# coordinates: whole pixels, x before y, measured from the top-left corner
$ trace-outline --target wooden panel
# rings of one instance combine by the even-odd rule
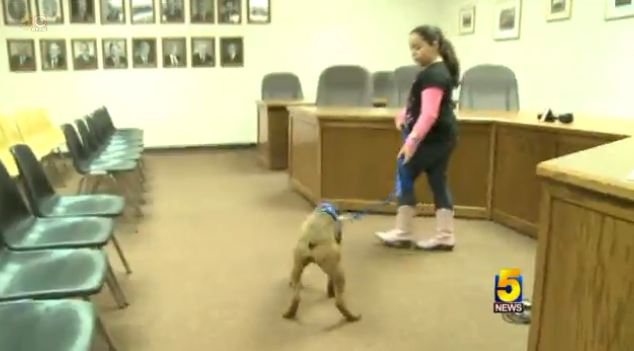
[[[323,197],[333,199],[381,201],[394,189],[395,178],[396,158],[400,145],[398,134],[391,123],[379,121],[375,123],[367,122],[328,123],[322,124],[322,158],[323,172],[322,177]]]
[[[282,106],[272,106],[260,105],[258,112],[258,153],[260,161],[268,168],[273,169],[284,169],[287,167],[288,151],[288,112],[286,108]]]
[[[630,350],[634,342],[634,307],[631,303],[634,299],[634,275],[631,270],[634,265],[634,223],[615,219],[608,215],[577,205],[571,204],[562,199],[554,198],[551,209],[549,230],[541,239],[549,241],[544,268],[544,279],[541,300],[539,327],[536,350]]]
[[[269,153],[270,147],[269,143],[268,120],[268,110],[266,105],[258,104],[258,111],[257,119],[258,129],[257,142],[258,158],[262,165],[268,168],[270,165]]]
[[[293,116],[290,121],[289,160],[289,168],[288,170],[291,181],[291,185],[296,184],[301,184],[301,189],[306,197],[319,199],[321,195],[320,179],[321,173],[320,165],[319,130],[317,119],[313,116]]]
[[[492,207],[492,211],[508,216],[515,217],[521,221],[530,223],[534,226],[538,223],[540,192],[539,182],[536,174],[536,167],[539,162],[555,157],[556,149],[556,136],[547,132],[531,130],[513,126],[497,126],[496,131],[496,142]],[[514,223],[504,223],[512,227]],[[519,231],[523,228],[515,228]]]
[[[618,140],[618,138],[606,136],[602,138],[603,137],[589,136],[584,136],[576,134],[560,134],[557,140],[557,150],[556,155],[557,157],[592,148],[613,141]]]

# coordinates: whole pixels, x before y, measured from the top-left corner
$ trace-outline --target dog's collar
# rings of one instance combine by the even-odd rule
[[[335,206],[331,204],[326,202],[323,202],[319,204],[319,205],[316,209],[317,211],[324,212],[330,215],[333,219],[333,220],[338,221],[338,215],[337,210]]]

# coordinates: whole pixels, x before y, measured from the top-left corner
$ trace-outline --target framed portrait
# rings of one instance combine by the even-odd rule
[[[133,62],[133,68],[153,68],[157,67],[157,55],[156,46],[157,40],[154,38],[132,38]]]
[[[247,0],[248,3],[247,8],[247,19],[248,23],[253,24],[266,24],[270,23],[271,19],[271,7],[270,0]]]
[[[151,24],[155,23],[155,9],[153,0],[130,0],[129,5],[131,16],[131,24]]]
[[[571,16],[572,0],[545,0],[546,4],[546,17],[547,21],[555,21],[569,19]]]
[[[242,11],[241,0],[217,0],[218,10],[218,17],[219,15],[218,23],[225,24],[240,24],[242,21]]]
[[[61,0],[36,0],[35,3],[36,3],[37,15],[40,19],[40,20],[45,21],[47,25],[56,24],[64,24],[64,16],[62,4]]]
[[[42,39],[40,42],[40,50],[42,66],[42,71],[63,71],[67,70],[67,60],[66,41],[63,39]]]
[[[215,23],[215,0],[190,0],[190,23]]]
[[[124,0],[101,0],[101,24],[125,24],[125,15]]]
[[[475,30],[475,6],[471,5],[473,6],[463,7],[465,8],[460,9],[459,14],[459,34],[463,35],[468,34],[473,34]]]
[[[3,11],[4,17],[4,23],[7,25],[26,25],[31,24],[32,18],[31,6],[29,0],[2,0]]]
[[[163,38],[162,41],[163,65],[164,68],[180,68],[187,67],[187,61],[186,38]]]
[[[183,0],[160,0],[161,8],[161,23],[184,23],[184,7]]]
[[[605,0],[605,20],[612,20],[630,17],[634,17],[634,0]]]
[[[244,66],[244,52],[243,37],[226,37],[220,39],[221,65],[225,67],[240,67]]]
[[[71,44],[73,59],[73,66],[75,70],[94,70],[98,68],[97,55],[97,50],[96,39],[72,39]]]
[[[95,0],[69,0],[69,4],[70,20],[71,23],[95,23]]]
[[[192,67],[215,67],[215,37],[192,37],[191,40],[191,53]]]
[[[102,38],[102,44],[103,60],[102,64],[104,69],[124,69],[128,68],[127,49],[127,40],[124,38]]]
[[[36,70],[36,61],[34,40],[30,39],[7,39],[7,49],[10,71],[13,72],[31,72]]]
[[[521,7],[522,3],[521,0],[502,0],[495,3],[494,30],[494,39],[499,40],[506,40],[517,39],[520,37],[521,15]]]

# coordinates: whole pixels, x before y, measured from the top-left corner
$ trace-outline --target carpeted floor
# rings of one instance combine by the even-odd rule
[[[110,257],[131,306],[123,310],[116,309],[109,291],[105,290],[94,299],[113,338],[121,350],[138,351],[256,350],[261,351],[339,350],[450,351],[460,350],[521,351],[526,349],[528,327],[508,324],[492,312],[494,276],[500,268],[514,266],[523,269],[526,295],[530,297],[533,280],[534,241],[496,224],[483,221],[457,220],[458,249],[450,253],[426,253],[386,248],[378,244],[372,232],[393,225],[392,216],[369,216],[344,228],[344,266],[347,273],[347,295],[351,309],[362,314],[363,320],[347,325],[325,294],[326,278],[312,265],[303,276],[305,287],[297,323],[280,317],[290,300],[291,292],[287,285],[291,264],[291,251],[297,238],[299,225],[312,206],[289,189],[287,174],[258,168],[253,150],[228,150],[223,151],[187,151],[146,156],[148,179],[147,206],[137,234],[122,232],[119,237],[134,272],[126,277],[117,256]],[[432,218],[418,218],[417,224],[421,231],[433,228]]]

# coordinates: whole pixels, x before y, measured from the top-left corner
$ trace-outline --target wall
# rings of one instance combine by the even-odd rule
[[[413,26],[423,22],[435,6],[432,0],[399,0],[398,5],[392,0],[373,0],[371,7],[365,0],[324,0],[320,1],[296,0],[272,0],[272,23],[268,25],[157,25],[49,25],[46,33],[33,33],[27,28],[0,26],[0,107],[11,107],[34,104],[49,108],[55,121],[59,123],[75,120],[101,105],[106,105],[120,126],[139,126],[145,128],[148,146],[169,146],[255,142],[257,133],[255,100],[259,98],[261,78],[264,74],[274,71],[292,71],[300,76],[307,99],[314,100],[318,75],[325,67],[335,64],[360,64],[371,70],[390,70],[397,66],[411,63],[407,45],[407,33]],[[244,36],[245,68],[181,69],[143,69],[49,72],[18,73],[9,72],[5,38],[96,38],[101,59],[101,38],[150,36],[161,38],[201,36]],[[64,0],[64,13],[68,22],[68,1]],[[186,19],[189,13],[189,1],[186,1]],[[131,42],[128,38],[128,54],[130,58]],[[243,5],[243,24],[247,18]],[[40,65],[38,41],[36,51]],[[126,12],[130,3],[126,0]]]
[[[477,64],[486,63],[504,64],[514,70],[519,81],[520,105],[522,109],[540,111],[549,105],[557,112],[571,112],[634,117],[634,105],[632,101],[632,83],[634,79],[634,18],[604,21],[603,0],[573,0],[571,19],[558,22],[545,22],[546,2],[542,0],[523,0],[520,39],[511,41],[493,41],[494,4],[497,0],[482,0],[470,2],[476,5],[475,34],[458,36],[458,14],[461,7],[469,2],[450,0],[442,3],[440,23],[455,44],[464,70]]]

